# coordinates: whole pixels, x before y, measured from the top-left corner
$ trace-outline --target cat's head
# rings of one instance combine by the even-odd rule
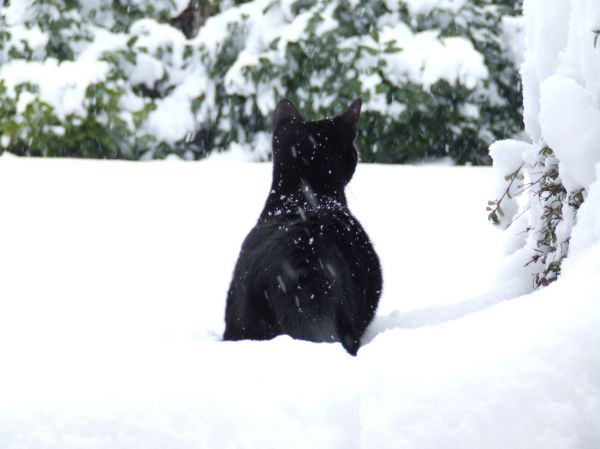
[[[288,184],[307,183],[316,191],[326,193],[341,190],[351,179],[358,161],[358,153],[354,143],[357,133],[357,123],[360,115],[361,99],[357,99],[341,115],[316,121],[305,121],[291,101],[282,99],[276,108],[273,117],[273,152],[274,174],[280,183]]]

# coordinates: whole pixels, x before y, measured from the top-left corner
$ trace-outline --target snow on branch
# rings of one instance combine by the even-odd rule
[[[516,263],[526,262],[517,275],[534,287],[545,287],[561,274],[563,261],[568,257],[578,257],[569,253],[572,234],[577,231],[579,210],[592,186],[598,183],[597,174],[600,161],[600,83],[597,75],[600,71],[600,60],[595,49],[600,28],[595,28],[593,42],[580,31],[592,17],[600,20],[600,4],[581,0],[557,3],[551,12],[545,3],[535,0],[524,0],[524,10],[527,27],[526,56],[522,69],[524,105],[525,111],[524,122],[529,141],[502,141],[494,143],[490,149],[499,182],[497,199],[488,202],[489,221],[508,229],[512,236],[527,236],[519,241],[521,249],[512,255]],[[505,202],[509,204],[510,218],[504,219],[503,215]],[[516,179],[525,180],[515,188]],[[518,219],[512,219],[519,210]]]

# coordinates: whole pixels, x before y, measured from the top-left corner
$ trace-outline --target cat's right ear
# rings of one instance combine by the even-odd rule
[[[362,98],[357,98],[359,99],[355,100],[341,116],[342,120],[351,126],[354,131],[356,132],[358,120],[359,120],[362,103]]]
[[[288,120],[293,122],[296,121],[300,122],[304,120],[292,102],[286,99],[282,99],[279,103],[276,108],[273,115],[273,130],[277,129],[284,121]]]

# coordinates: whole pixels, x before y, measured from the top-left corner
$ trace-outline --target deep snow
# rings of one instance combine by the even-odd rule
[[[509,283],[512,266],[504,267],[501,257],[504,236],[486,223],[485,205],[494,186],[490,169],[437,166],[359,166],[349,190],[350,207],[372,237],[384,266],[385,289],[377,317],[357,358],[349,357],[339,344],[314,344],[281,337],[269,342],[220,343],[226,290],[241,241],[260,213],[270,182],[270,165],[213,160],[199,163],[158,162],[146,163],[19,159],[5,154],[0,162],[0,448],[93,448],[446,448],[560,448],[597,449],[600,445],[600,247],[596,211],[600,197],[594,189],[578,215],[583,225],[572,232],[577,256],[565,263],[566,272],[553,286],[519,298],[521,285]]]

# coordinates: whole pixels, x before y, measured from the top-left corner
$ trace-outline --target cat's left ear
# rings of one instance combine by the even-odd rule
[[[301,122],[303,119],[297,109],[292,102],[286,99],[282,99],[279,103],[276,108],[273,115],[273,130],[277,129],[281,123],[286,120],[297,121]]]
[[[356,131],[357,127],[357,123],[359,119],[362,102],[361,98],[356,99],[341,116],[342,120],[348,124],[352,126],[352,128]]]

